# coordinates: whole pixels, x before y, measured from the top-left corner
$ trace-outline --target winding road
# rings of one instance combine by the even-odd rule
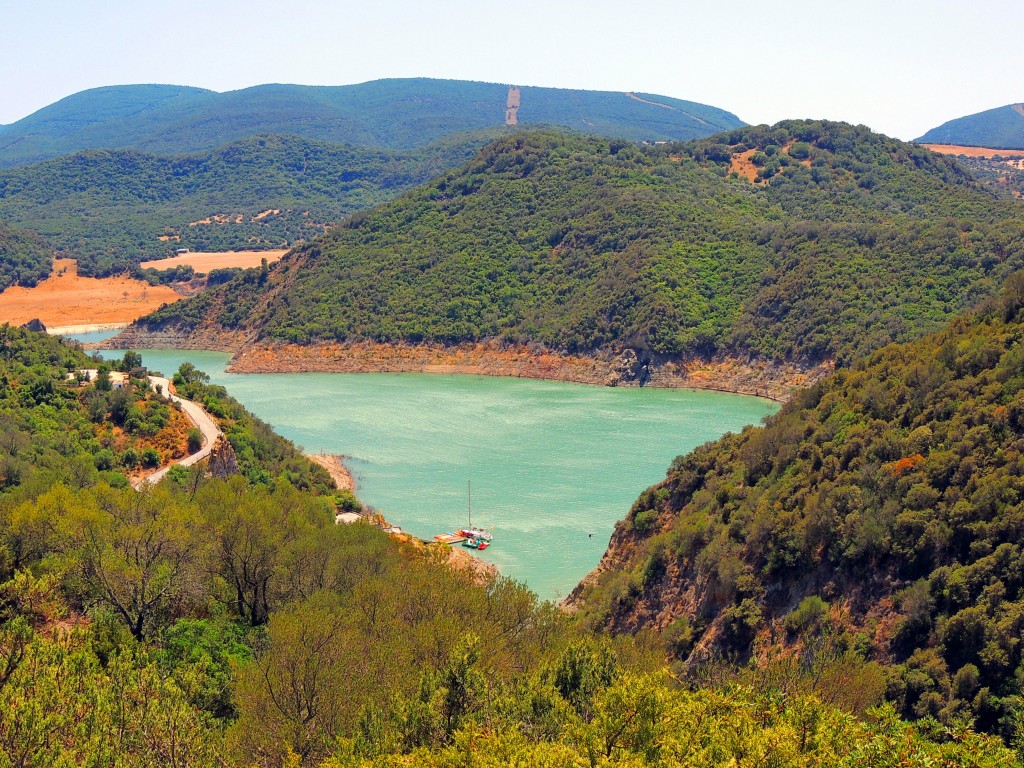
[[[209,456],[217,439],[222,433],[213,418],[200,406],[193,402],[179,397],[171,392],[169,380],[165,377],[150,375],[148,379],[152,388],[161,392],[173,402],[180,404],[182,409],[203,435],[203,444],[199,451],[168,465],[145,477],[134,480],[132,484],[137,491],[148,485],[154,485],[162,480],[172,467],[178,465],[186,467],[193,465]]]

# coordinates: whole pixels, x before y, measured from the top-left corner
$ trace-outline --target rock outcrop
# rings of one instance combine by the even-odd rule
[[[131,325],[116,336],[102,342],[103,349],[182,349],[205,350],[235,353],[256,340],[253,332],[197,329],[188,331],[174,329],[162,330],[148,330],[138,325]]]
[[[224,435],[219,435],[214,445],[208,461],[208,468],[212,476],[219,479],[224,479],[239,472],[237,458],[231,445]]]
[[[710,360],[658,361],[639,355],[635,349],[625,349],[616,356],[578,356],[561,354],[533,346],[482,342],[448,347],[406,344],[381,344],[370,342],[326,342],[310,345],[262,342],[243,348],[231,361],[228,369],[234,373],[317,372],[369,373],[380,372],[458,373],[567,381],[594,385],[708,389],[763,397],[779,401],[787,401],[794,389],[814,384],[833,370],[831,361],[812,367],[753,359],[749,360],[720,356]]]

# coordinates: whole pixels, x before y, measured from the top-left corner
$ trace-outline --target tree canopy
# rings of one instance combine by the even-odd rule
[[[448,344],[486,339],[539,343],[567,353],[607,352],[631,347],[657,359],[720,352],[808,362],[851,359],[858,353],[937,329],[957,312],[995,291],[1004,277],[1024,264],[1021,208],[1012,201],[997,199],[955,161],[847,124],[799,121],[739,130],[690,144],[651,147],[543,132],[522,134],[489,144],[471,163],[372,211],[354,215],[325,237],[301,247],[262,282],[247,274],[197,298],[179,302],[140,321],[147,328],[214,326],[255,330],[262,338],[307,343],[322,340],[421,341]],[[767,159],[754,183],[731,172],[736,157],[761,147]]]
[[[12,285],[32,287],[49,276],[52,270],[53,254],[41,238],[24,232],[0,222],[0,291]]]
[[[967,715],[986,730],[1009,735],[1015,731],[1021,688],[1024,595],[1021,591],[1022,450],[1024,386],[1022,359],[1024,274],[1012,275],[1001,296],[937,334],[910,344],[886,346],[798,396],[762,427],[751,427],[676,459],[665,481],[643,493],[616,532],[608,558],[617,564],[575,595],[597,626],[630,631],[655,624],[663,629],[673,653],[692,667],[716,655],[763,658],[779,653],[827,652],[885,665],[884,691],[904,716],[933,717],[950,724]]]

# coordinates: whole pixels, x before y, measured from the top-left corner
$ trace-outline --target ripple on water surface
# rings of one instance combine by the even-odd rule
[[[183,360],[191,361],[277,431],[310,451],[345,454],[358,483],[359,497],[382,510],[393,523],[423,538],[462,527],[466,521],[466,481],[472,480],[474,521],[494,528],[495,545],[480,556],[497,564],[503,573],[528,583],[544,599],[565,596],[599,561],[616,521],[624,516],[640,492],[663,477],[672,458],[721,435],[758,421],[778,408],[774,402],[708,391],[609,388],[509,378],[410,374],[225,374],[226,354],[208,352],[164,350],[143,352],[144,364],[171,374]]]

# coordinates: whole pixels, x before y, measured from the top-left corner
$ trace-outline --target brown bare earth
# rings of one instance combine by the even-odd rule
[[[152,437],[135,439],[134,448],[140,453],[149,447],[156,448],[161,458],[158,466],[162,467],[172,461],[177,461],[189,455],[188,447],[188,432],[195,426],[185,413],[177,409],[171,408],[169,424]],[[128,436],[119,428],[113,428],[112,433],[115,440],[113,447],[121,453],[129,446]],[[127,474],[131,481],[140,480],[157,470],[138,467]]]
[[[239,224],[243,223],[244,219],[244,214],[216,214],[211,216],[188,224],[189,227],[193,227],[205,225],[222,224],[228,224],[232,223]]]
[[[227,369],[231,373],[294,373],[309,372],[374,373],[407,372],[504,376],[611,386],[639,386],[637,356],[629,350],[617,355],[583,357],[560,354],[535,346],[485,342],[446,347],[421,344],[381,344],[372,342],[322,343],[305,346],[258,340],[253,332],[200,329],[190,332],[167,330],[149,331],[134,325],[103,343],[105,348],[122,349],[163,348],[217,350],[234,354]],[[809,368],[787,363],[719,356],[709,360],[695,359],[651,363],[644,384],[652,387],[704,389],[758,396],[782,402],[788,400],[796,389],[811,386],[835,370],[831,361]]]
[[[177,301],[182,297],[168,286],[151,286],[145,282],[123,277],[97,279],[78,276],[76,261],[68,259],[56,259],[52,276],[33,288],[13,287],[0,293],[0,323],[19,325],[36,318],[49,328],[70,326],[127,324],[165,304]]]
[[[757,180],[759,168],[754,164],[752,158],[758,149],[748,149],[743,152],[735,153],[731,156],[730,171],[735,173],[751,182],[761,186],[768,185],[768,179]],[[788,155],[795,142],[795,139],[782,147],[782,153]],[[805,167],[810,168],[812,164],[810,157],[796,161]]]
[[[420,539],[392,525],[379,510],[364,509],[363,516],[366,522],[380,528],[418,554],[427,556],[461,574],[470,581],[484,587],[498,577],[499,571],[495,565],[471,554],[460,547]]]
[[[752,163],[751,159],[756,150],[750,149],[740,153],[734,154],[731,159],[730,172],[734,172],[752,182],[756,182],[758,168]]]
[[[995,149],[989,148],[954,145],[938,144],[923,144],[923,146],[934,152],[941,154],[956,155],[962,155],[967,157],[991,159],[997,155],[1005,159],[1015,157],[1024,157],[1024,150]]]
[[[309,346],[263,343],[243,347],[232,360],[228,371],[240,373],[302,372],[344,372],[348,373],[407,372],[490,375],[565,381],[597,385],[636,386],[639,382],[628,374],[632,362],[627,357],[605,358],[559,355],[524,347],[481,343],[449,347],[358,342],[320,344]],[[651,367],[647,386],[672,388],[677,387],[725,391],[786,401],[795,389],[811,385],[829,373],[834,368],[830,362],[811,369],[762,361],[742,361],[724,357],[709,361],[669,362]]]
[[[434,542],[425,542],[417,539],[406,533],[392,534],[404,542],[415,551],[428,554],[437,562],[446,565],[454,571],[461,574],[471,582],[484,587],[498,577],[498,570],[496,566],[471,554],[460,547]],[[384,520],[385,531],[390,526]]]
[[[354,477],[345,465],[342,456],[318,454],[306,454],[307,458],[326,469],[334,480],[336,487],[340,490],[355,491],[356,485]]]
[[[224,268],[246,268],[259,267],[264,259],[271,263],[278,261],[288,250],[279,250],[255,251],[234,251],[217,253],[209,252],[196,252],[170,258],[147,261],[141,264],[142,268],[153,268],[159,270],[169,269],[182,265],[192,266],[198,273],[207,273],[213,269]]]
[[[454,546],[439,544],[430,544],[426,546],[432,549],[439,548],[441,562],[447,563],[450,568],[464,575],[477,585],[484,586],[493,581],[498,576],[498,570],[496,566],[470,554],[466,551]]]
[[[518,124],[518,112],[521,102],[521,89],[515,86],[510,86],[508,91],[506,107],[506,125],[514,126]]]

